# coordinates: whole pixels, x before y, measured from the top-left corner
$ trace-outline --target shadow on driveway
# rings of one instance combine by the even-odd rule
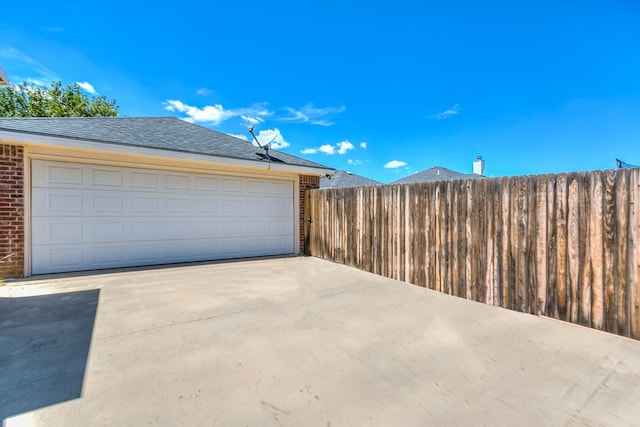
[[[11,298],[0,298],[0,422],[8,417],[80,397],[99,298],[99,290],[82,291],[38,296]]]

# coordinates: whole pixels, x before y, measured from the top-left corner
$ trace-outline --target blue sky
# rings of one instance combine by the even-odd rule
[[[350,0],[313,2],[270,1],[218,2],[115,2],[36,1],[3,3],[0,19],[0,63],[12,81],[82,83],[86,89],[116,100],[124,116],[177,116],[222,132],[249,138],[246,126],[253,124],[260,138],[291,154],[387,183],[437,165],[470,174],[476,155],[484,156],[487,176],[535,174],[615,168],[615,158],[640,165],[640,4],[637,0],[493,1],[422,2],[410,0],[354,2]]]

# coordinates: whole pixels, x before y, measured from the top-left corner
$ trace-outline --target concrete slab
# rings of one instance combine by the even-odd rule
[[[640,423],[640,342],[564,323],[470,302],[318,259],[301,257],[233,262],[29,280],[0,288],[0,335],[6,345],[0,344],[0,404],[5,426],[30,425],[167,425],[331,426],[354,425],[631,425]],[[34,303],[15,310],[23,298],[35,298]],[[19,406],[11,396],[20,394],[26,402]],[[50,298],[38,305],[37,297]],[[78,380],[77,367],[84,371]]]

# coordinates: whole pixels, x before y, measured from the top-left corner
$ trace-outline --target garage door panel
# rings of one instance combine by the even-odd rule
[[[197,198],[194,200],[195,208],[195,214],[207,214],[214,215],[220,213],[221,211],[219,200],[211,198],[207,199],[203,198]]]
[[[91,185],[100,187],[101,186],[111,188],[117,187],[118,188],[122,188],[124,183],[124,178],[122,170],[114,168],[94,168],[91,172]]]
[[[160,189],[160,178],[158,173],[146,172],[131,172],[131,188],[136,189],[153,189],[157,190]]]
[[[223,193],[242,194],[245,190],[245,180],[234,178],[224,178],[222,181],[222,189]]]
[[[102,194],[100,195],[95,195],[91,196],[91,208],[84,211],[88,214],[90,213],[99,215],[110,214],[125,214],[123,196],[118,194]]]
[[[92,165],[84,165],[61,162],[32,161],[32,273],[39,273],[83,270],[124,266],[146,265],[195,260],[207,260],[262,255],[294,253],[293,208],[293,182],[269,180]]]
[[[82,185],[83,167],[78,165],[68,164],[48,164],[37,171],[34,170],[34,173],[32,177],[34,185],[63,186],[69,186],[67,185],[77,186]]]
[[[159,228],[159,224],[155,218],[151,218],[147,220],[135,220],[130,222],[130,232],[131,240],[137,241],[144,240],[158,240],[160,237]]]
[[[92,239],[95,241],[111,241],[115,240],[120,241],[124,239],[124,225],[123,221],[101,220],[103,221],[96,221],[91,224],[92,226],[93,234]]]
[[[268,252],[281,252],[285,253],[293,250],[293,245],[290,239],[286,237],[282,237],[280,238],[273,238],[268,240],[269,245]]]
[[[212,192],[216,193],[218,190],[218,179],[211,177],[196,176],[195,179],[195,191],[202,192]]]
[[[160,244],[153,242],[155,243],[134,243],[130,245],[130,249],[128,252],[129,257],[132,261],[132,265],[143,264],[152,264],[161,258],[162,249]]]
[[[164,212],[168,214],[190,214],[193,208],[191,199],[186,197],[173,197],[169,197],[164,199]]]
[[[185,175],[167,174],[166,176],[165,185],[167,189],[172,190],[184,190],[188,191],[191,190],[191,178],[189,175]]]
[[[112,266],[121,265],[125,262],[124,251],[123,247],[118,245],[115,246],[111,245],[109,246],[98,246],[93,248],[92,251],[93,258],[90,262],[92,261],[96,268],[108,268],[108,266]]]

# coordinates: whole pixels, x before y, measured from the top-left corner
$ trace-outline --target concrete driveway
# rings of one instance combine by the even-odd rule
[[[22,281],[0,288],[0,414],[6,425],[131,425],[336,426],[359,425],[391,426],[464,425],[630,425],[640,423],[640,342],[558,322],[466,301],[314,258],[293,257],[183,266]]]

